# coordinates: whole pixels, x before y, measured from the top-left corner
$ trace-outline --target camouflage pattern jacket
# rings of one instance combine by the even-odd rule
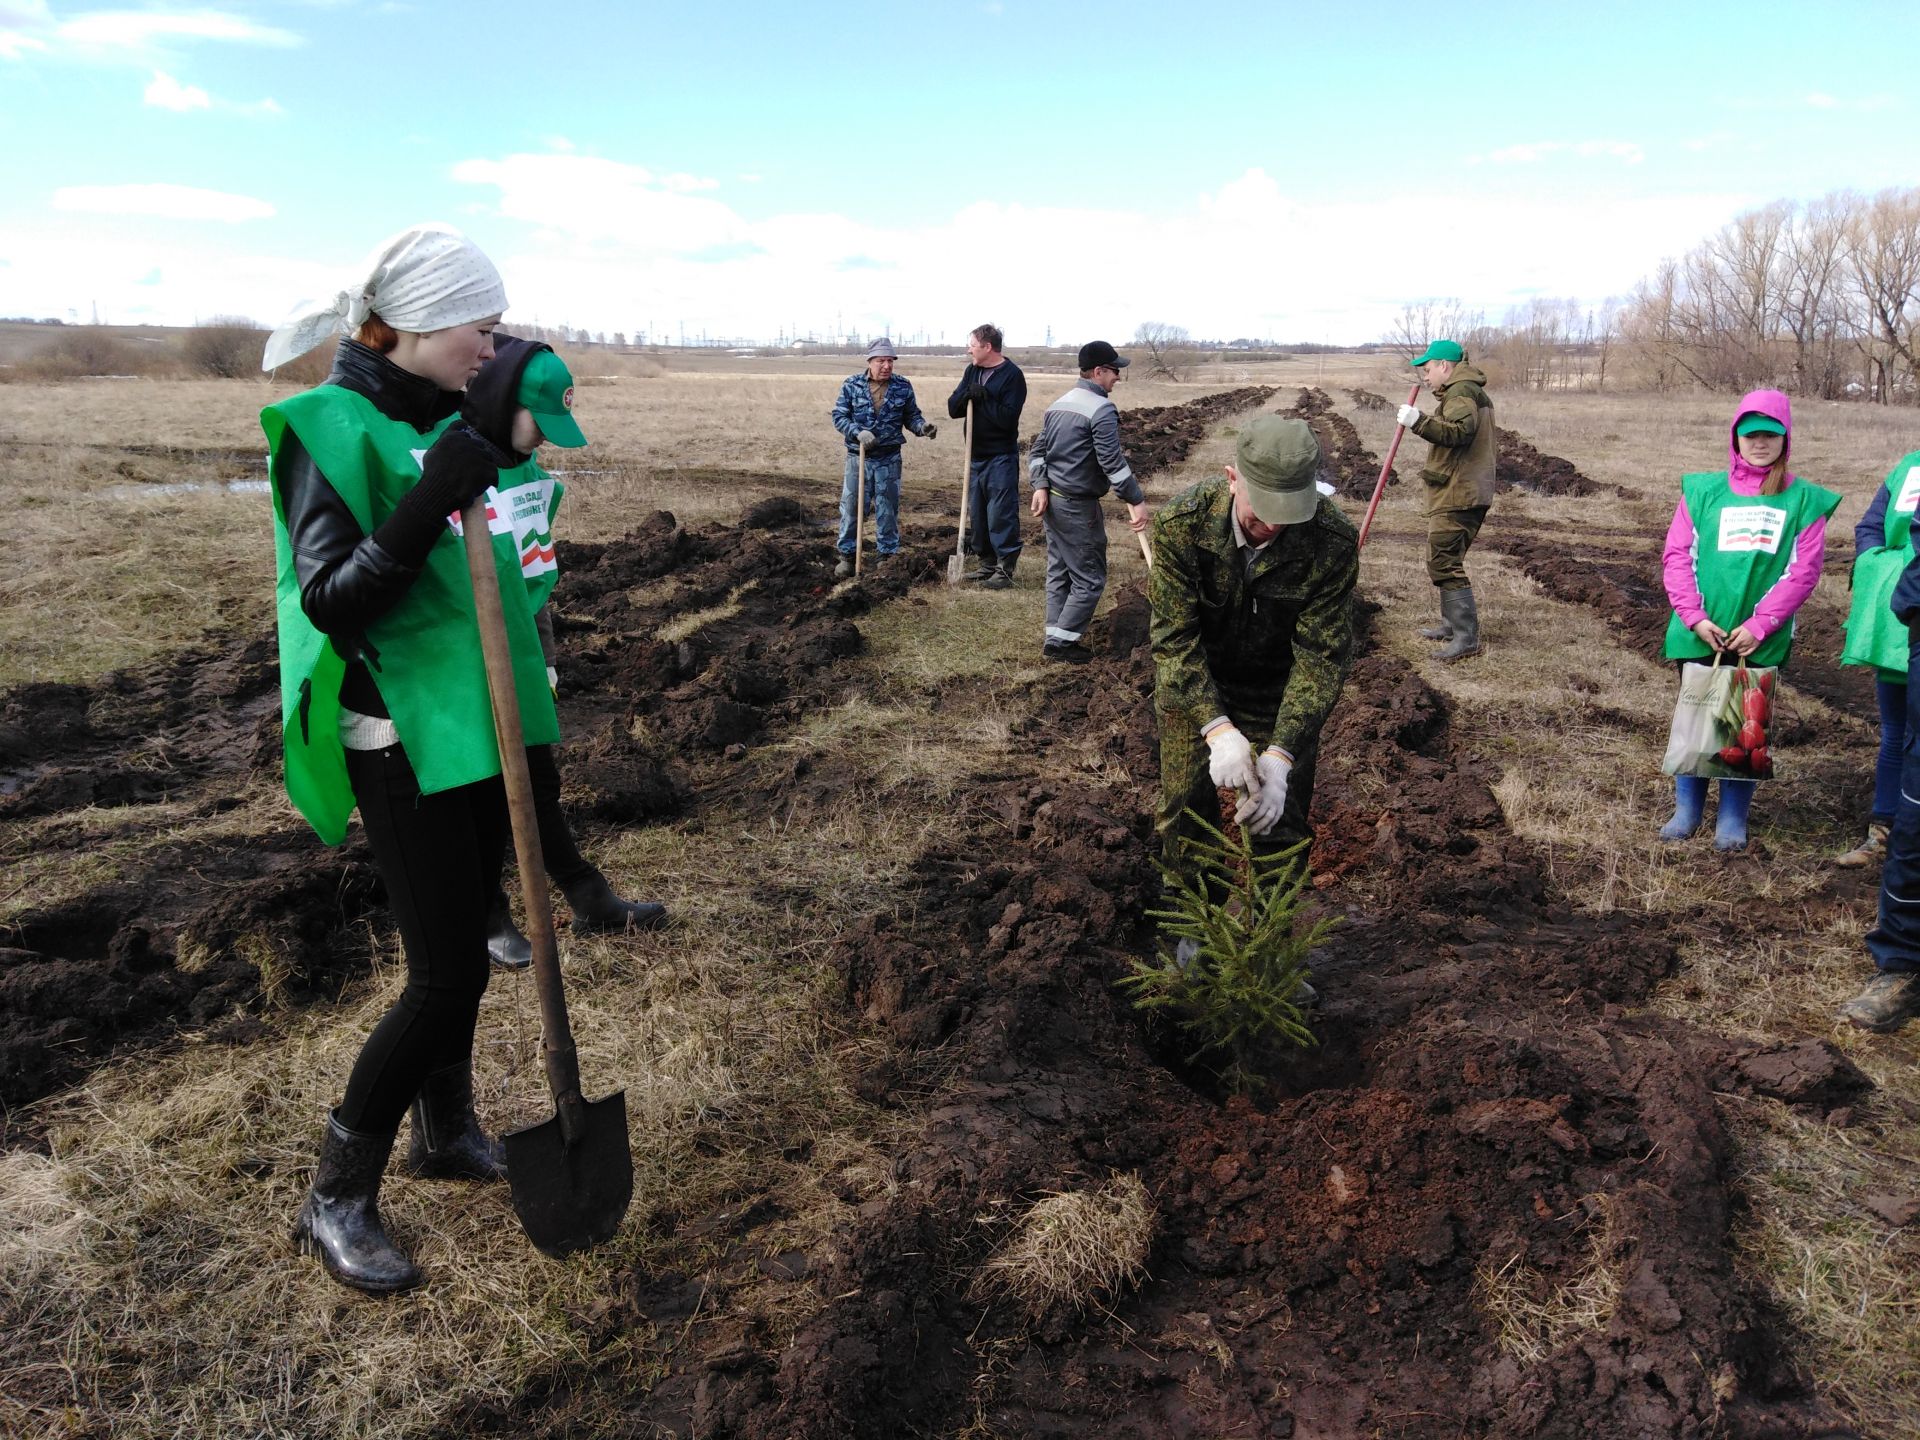
[[[1437,393],[1439,409],[1410,427],[1414,434],[1430,443],[1429,454],[1420,474],[1427,488],[1427,512],[1488,506],[1493,502],[1496,454],[1493,404],[1485,389],[1487,375],[1479,368],[1464,362],[1455,365],[1449,380]]]
[[[1183,725],[1193,734],[1216,717],[1227,714],[1253,740],[1276,744],[1297,757],[1316,741],[1350,668],[1353,643],[1351,598],[1358,574],[1357,531],[1330,499],[1323,497],[1311,521],[1286,527],[1249,564],[1233,528],[1231,491],[1225,477],[1215,477],[1181,492],[1156,514],[1153,527],[1153,561],[1148,582],[1158,710],[1162,726]]]
[[[859,453],[858,434],[869,429],[876,438],[867,448],[868,459],[887,457],[898,452],[903,444],[903,430],[922,436],[927,426],[911,383],[897,373],[890,378],[881,403],[876,410],[867,374],[863,371],[848,377],[843,383],[831,415],[832,423],[844,438],[848,455]]]

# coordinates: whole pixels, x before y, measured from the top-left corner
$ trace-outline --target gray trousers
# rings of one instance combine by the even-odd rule
[[[1049,641],[1074,642],[1081,639],[1105,590],[1107,571],[1107,540],[1101,498],[1063,494],[1053,489],[1043,519],[1047,545],[1045,638]]]

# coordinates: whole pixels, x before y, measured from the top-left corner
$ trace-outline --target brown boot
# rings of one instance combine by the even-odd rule
[[[1885,856],[1890,830],[1889,825],[1873,822],[1868,825],[1865,839],[1858,845],[1836,857],[1833,862],[1838,868],[1861,868],[1882,861]]]

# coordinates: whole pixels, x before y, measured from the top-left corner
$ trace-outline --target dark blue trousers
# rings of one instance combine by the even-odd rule
[[[1920,737],[1920,714],[1916,714],[1916,701],[1920,701],[1920,685],[1908,684],[1905,744],[1899,787],[1883,870],[1877,926],[1866,935],[1866,946],[1879,970],[1887,972],[1920,972],[1920,754],[1916,754],[1916,739]]]
[[[1010,454],[978,458],[971,462],[968,499],[969,521],[968,551],[988,563],[1013,561],[1023,549],[1018,455]]]

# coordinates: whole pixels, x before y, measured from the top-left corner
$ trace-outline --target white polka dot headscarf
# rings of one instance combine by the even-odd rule
[[[354,273],[353,277],[332,299],[303,302],[268,338],[262,368],[272,370],[338,335],[352,333],[374,312],[395,330],[424,333],[471,323],[502,313],[507,305],[504,285],[496,268],[483,252],[461,233],[440,223],[411,227],[382,242]]]

